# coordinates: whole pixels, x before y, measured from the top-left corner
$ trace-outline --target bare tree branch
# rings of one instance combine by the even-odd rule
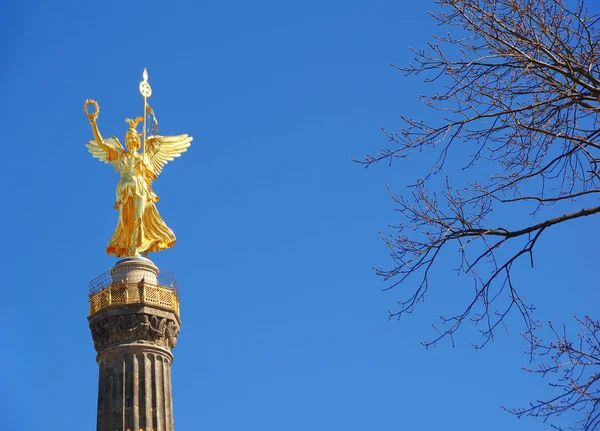
[[[390,166],[393,161],[425,155],[434,156],[428,169],[408,187],[408,193],[398,194],[387,187],[399,213],[399,221],[381,236],[388,249],[392,264],[388,267],[376,267],[376,273],[389,283],[385,291],[403,285],[411,289],[388,315],[393,319],[414,311],[416,305],[424,299],[442,250],[458,250],[457,272],[468,274],[474,286],[473,294],[458,313],[442,318],[435,336],[424,344],[428,346],[448,337],[453,342],[455,333],[466,321],[475,322],[483,338],[475,347],[482,347],[490,341],[511,311],[521,316],[532,354],[541,348],[535,333],[540,324],[532,317],[533,305],[525,302],[511,273],[515,263],[524,259],[533,266],[535,249],[544,231],[563,223],[600,212],[597,199],[600,188],[600,15],[590,13],[582,0],[574,0],[570,9],[563,0],[435,0],[440,12],[430,14],[435,22],[450,32],[435,37],[424,49],[412,49],[415,61],[407,66],[391,65],[407,76],[421,76],[435,92],[418,97],[433,113],[432,120],[425,121],[401,115],[403,127],[398,133],[383,130],[389,141],[389,147],[355,162],[368,167],[385,160]],[[532,414],[556,416],[560,411],[539,403],[526,410],[515,410],[518,415]],[[514,229],[502,213],[521,214],[525,225]],[[599,427],[600,410],[596,402],[586,422]],[[582,398],[589,388],[573,377]],[[449,179],[466,176],[471,176],[456,187]],[[462,161],[459,171],[455,174],[457,159]],[[531,213],[544,221],[532,222]]]
[[[537,400],[525,408],[504,408],[508,411],[520,417],[525,416],[542,417],[546,422],[549,418],[569,414],[578,414],[580,417],[571,428],[588,431],[600,429],[600,389],[599,385],[600,375],[598,371],[600,366],[600,323],[587,316],[582,319],[575,317],[581,329],[572,342],[565,325],[559,330],[550,321],[548,324],[552,338],[550,343],[536,337],[534,341],[535,353],[544,361],[535,368],[527,368],[526,371],[539,374],[552,379],[549,385],[557,390],[558,395],[548,400]],[[564,429],[557,426],[552,426],[556,429]]]

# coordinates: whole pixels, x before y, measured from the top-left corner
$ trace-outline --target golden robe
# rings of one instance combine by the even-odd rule
[[[136,152],[121,151],[112,163],[121,176],[117,187],[115,208],[119,210],[118,223],[114,233],[109,241],[106,252],[121,257],[134,256],[142,253],[160,251],[173,246],[176,241],[175,235],[162,219],[155,205],[159,198],[153,191],[151,187],[151,172],[149,167],[144,163],[143,156]]]

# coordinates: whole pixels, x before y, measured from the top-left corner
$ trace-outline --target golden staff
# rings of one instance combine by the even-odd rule
[[[151,87],[148,82],[148,75],[146,67],[143,72],[143,81],[140,82],[139,87],[140,92],[144,99],[143,136],[142,142],[143,144],[143,159],[145,163],[146,134],[147,109],[147,99],[152,95],[152,91]]]
[[[142,140],[143,144],[142,153],[142,175],[144,178],[145,182],[144,171],[146,161],[145,159],[146,141],[146,137],[147,105],[147,100],[152,94],[152,90],[150,85],[148,82],[148,75],[146,67],[143,72],[143,81],[140,82],[139,87],[140,92],[144,99],[144,106],[143,129],[143,136]],[[145,255],[147,259],[148,253],[146,250]]]

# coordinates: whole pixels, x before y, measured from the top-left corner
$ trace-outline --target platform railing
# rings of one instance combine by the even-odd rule
[[[89,294],[90,308],[90,315],[91,315],[105,308],[115,305],[138,304],[149,304],[172,310],[179,317],[179,299],[177,290],[175,288],[150,284],[141,281],[137,283],[111,283],[106,287]]]

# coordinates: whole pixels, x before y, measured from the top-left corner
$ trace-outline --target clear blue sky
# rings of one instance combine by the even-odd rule
[[[195,137],[189,152],[165,168],[154,189],[161,198],[159,209],[180,240],[173,249],[149,256],[162,268],[176,273],[182,292],[182,329],[172,370],[177,431],[282,430],[541,430],[550,428],[532,419],[517,419],[502,411],[500,405],[517,406],[550,394],[543,381],[520,370],[527,365],[518,319],[483,352],[470,348],[477,328],[465,328],[453,349],[447,342],[427,351],[418,342],[432,337],[437,315],[455,312],[471,286],[466,277],[455,277],[450,262],[438,272],[435,287],[415,316],[387,323],[387,311],[403,293],[398,289],[387,292],[369,267],[390,263],[377,232],[397,219],[385,188],[386,181],[398,192],[422,173],[418,160],[365,170],[350,161],[387,145],[379,127],[398,128],[400,114],[427,115],[415,97],[424,87],[419,79],[406,79],[388,64],[410,62],[409,46],[424,46],[435,30],[426,12],[435,7],[430,1],[177,2],[47,1],[7,1],[1,8],[0,122],[2,137],[2,291],[4,331],[1,360],[0,428],[6,430],[95,430],[97,367],[87,320],[87,282],[117,262],[103,253],[118,216],[112,207],[118,175],[89,155],[84,145],[93,136],[81,107],[87,97],[99,101],[101,133],[122,137],[127,127],[124,118],[141,115],[142,102],[137,89],[143,68],[147,66],[154,93],[151,100],[164,134],[187,133]],[[597,313],[596,268],[597,219],[562,226],[543,238],[534,270],[518,266],[515,275],[524,292],[538,307],[540,320],[568,321],[573,316]]]

